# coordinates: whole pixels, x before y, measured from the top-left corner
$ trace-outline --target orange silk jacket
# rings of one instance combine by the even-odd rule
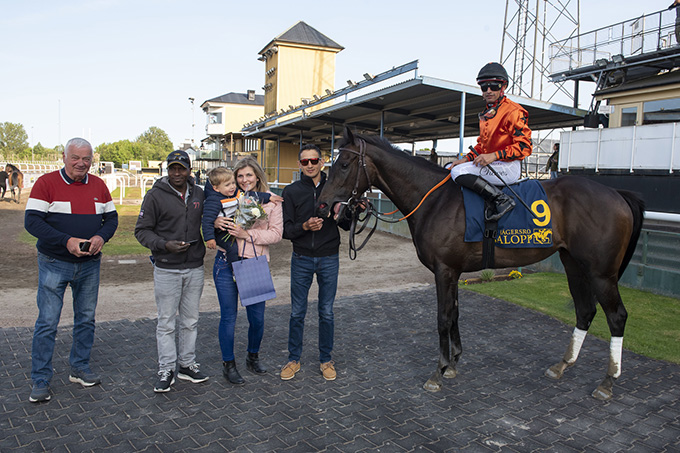
[[[467,159],[472,162],[478,154],[496,153],[498,160],[508,161],[521,160],[532,153],[531,132],[527,124],[528,118],[528,113],[523,107],[504,96],[496,109],[498,110],[493,117],[486,119],[480,114],[480,133],[474,150],[467,154]]]

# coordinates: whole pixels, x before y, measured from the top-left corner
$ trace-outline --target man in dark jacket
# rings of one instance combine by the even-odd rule
[[[288,347],[289,351],[288,363],[281,370],[281,380],[291,380],[300,369],[304,324],[308,301],[308,295],[315,273],[319,289],[318,301],[320,370],[325,380],[335,380],[336,372],[331,357],[334,335],[334,324],[333,305],[336,293],[339,268],[339,259],[338,255],[340,240],[338,225],[333,218],[323,219],[315,215],[317,199],[326,181],[326,175],[321,171],[324,165],[320,149],[314,145],[306,145],[300,150],[298,163],[301,173],[301,179],[286,187],[283,192],[283,208],[284,230],[283,237],[292,241],[293,247],[291,262],[291,310]],[[345,221],[339,225],[345,229],[349,229],[349,223]]]
[[[196,383],[205,381],[209,378],[200,371],[195,354],[200,298],[203,290],[204,274],[203,260],[205,253],[205,247],[200,232],[204,198],[203,190],[190,179],[191,167],[189,156],[183,151],[174,151],[167,158],[168,176],[158,180],[144,198],[135,229],[135,236],[140,243],[151,250],[154,267],[154,285],[158,316],[156,335],[159,361],[158,380],[154,388],[154,392],[168,392],[175,379],[176,362],[179,362],[178,378]],[[175,344],[175,326],[179,313],[179,352]]]

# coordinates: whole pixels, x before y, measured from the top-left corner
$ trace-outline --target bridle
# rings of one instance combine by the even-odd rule
[[[366,142],[362,139],[358,139],[359,151],[348,148],[339,148],[338,152],[344,151],[356,154],[358,158],[359,171],[357,173],[355,183],[350,198],[345,202],[341,202],[345,209],[349,209],[351,214],[351,222],[349,232],[349,258],[352,260],[356,259],[357,252],[364,247],[377,228],[379,218],[372,204],[367,197],[360,197],[358,190],[360,177],[362,168],[366,178],[368,186],[368,190],[372,192],[372,187],[366,164]],[[367,220],[372,214],[376,219],[375,224],[359,247],[356,246],[355,236],[362,233],[368,224]],[[357,223],[363,223],[357,232]]]
[[[398,209],[388,213],[382,213],[376,210],[374,206],[367,197],[360,197],[358,193],[359,180],[361,171],[357,171],[357,175],[352,193],[349,199],[345,202],[339,202],[351,211],[351,224],[349,232],[349,256],[352,261],[356,258],[356,253],[364,247],[377,228],[378,220],[388,223],[398,223],[408,218],[417,211],[428,196],[452,177],[449,172],[446,177],[433,187],[426,193],[418,204],[411,212],[399,219],[395,219],[387,217],[399,211]],[[358,139],[359,145],[359,151],[343,147],[338,149],[338,152],[346,151],[357,155],[360,169],[363,168],[366,178],[368,186],[368,191],[372,193],[372,186],[367,169],[366,160],[366,142],[362,139]],[[356,247],[355,235],[362,233],[367,225],[368,218],[374,216],[376,220],[373,227],[359,247]],[[359,221],[363,224],[357,232],[356,226]]]

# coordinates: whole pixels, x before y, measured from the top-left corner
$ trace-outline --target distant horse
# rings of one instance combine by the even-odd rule
[[[8,179],[9,183],[9,187],[12,195],[12,199],[17,203],[20,203],[21,191],[23,184],[23,174],[17,167],[13,165],[8,163],[5,168],[5,172],[9,173]],[[18,193],[15,199],[15,189],[16,189]]]
[[[0,171],[0,189],[2,192],[2,199],[4,199],[6,191],[6,184],[8,177],[8,173],[5,171]]]
[[[423,264],[435,274],[438,306],[438,326],[440,355],[436,370],[423,387],[428,391],[439,391],[442,386],[442,377],[451,378],[457,376],[456,365],[462,352],[458,321],[458,283],[461,273],[482,270],[482,242],[464,242],[465,210],[461,188],[450,179],[423,201],[426,193],[447,176],[447,170],[397,149],[384,139],[353,134],[346,128],[337,159],[330,170],[330,175],[319,197],[318,213],[324,218],[331,213],[342,216],[342,210],[357,203],[362,194],[373,185],[384,192],[402,213],[411,213],[421,201],[420,206],[407,220],[418,257]],[[576,327],[563,359],[545,372],[548,377],[560,379],[566,369],[574,364],[599,302],[606,316],[611,335],[610,356],[605,378],[592,394],[596,399],[611,399],[614,381],[621,375],[622,342],[627,315],[618,290],[618,281],[632,257],[643,224],[644,202],[631,192],[615,190],[583,178],[566,176],[542,182],[552,217],[552,246],[541,248],[495,248],[495,268],[524,266],[540,261],[558,251],[564,266],[576,313]]]

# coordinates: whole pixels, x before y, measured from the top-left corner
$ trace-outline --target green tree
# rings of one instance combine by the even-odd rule
[[[44,147],[39,141],[33,148],[33,159],[37,161],[57,161],[61,160],[61,152],[55,149],[49,148]]]
[[[173,150],[173,146],[167,134],[160,128],[153,126],[136,138],[136,142],[142,147],[140,148],[141,156],[136,160],[143,160],[146,165],[149,160],[164,160]]]
[[[0,152],[4,155],[6,159],[22,159],[27,150],[30,157],[30,149],[28,143],[28,136],[22,124],[6,122],[0,123]]]
[[[98,146],[96,149],[100,156],[100,161],[108,161],[113,162],[116,167],[121,167],[123,163],[127,163],[131,160],[137,160],[135,156],[136,148],[139,155],[139,145],[128,140],[123,140],[112,143],[106,143]]]

